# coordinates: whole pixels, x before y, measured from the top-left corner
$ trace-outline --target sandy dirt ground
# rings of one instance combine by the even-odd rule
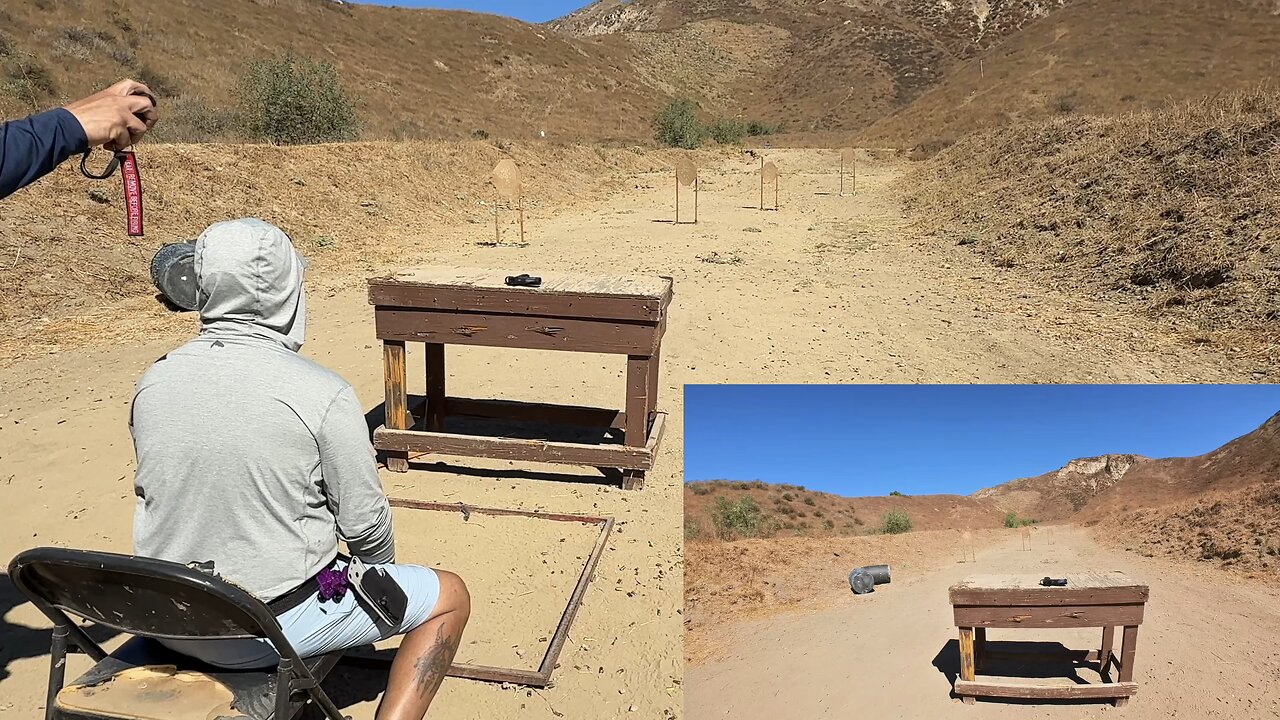
[[[1239,580],[1217,571],[1195,572],[1193,566],[1103,549],[1082,528],[1058,527],[1050,546],[1045,528],[1036,533],[1030,550],[1024,551],[1016,534],[1004,543],[977,550],[976,562],[943,564],[936,571],[883,586],[870,596],[848,596],[843,604],[817,613],[782,615],[728,625],[722,629],[723,655],[710,663],[686,668],[685,713],[690,719],[800,717],[819,719],[850,716],[913,718],[1250,718],[1280,718],[1280,618],[1274,611],[1280,595],[1273,589]],[[1056,574],[1079,569],[1119,570],[1150,585],[1151,595],[1139,634],[1135,667],[1139,693],[1124,709],[1100,703],[1019,704],[982,700],[969,707],[950,697],[951,683],[959,667],[956,633],[947,594],[948,586],[971,574],[1009,573]],[[1100,630],[989,630],[988,642],[1049,643],[1086,651],[1098,646]],[[1050,666],[1037,673],[1035,664],[1012,667],[1007,662],[997,672],[1048,676],[1065,668]],[[1078,679],[1098,682],[1097,672],[1081,668]]]
[[[461,225],[403,239],[400,265],[458,264],[534,272],[542,268],[673,275],[676,289],[664,351],[659,409],[670,414],[668,432],[645,490],[631,494],[593,482],[595,470],[544,478],[549,469],[498,462],[418,463],[408,475],[383,474],[387,493],[416,499],[616,516],[618,522],[550,689],[537,692],[455,679],[446,682],[431,717],[679,716],[681,705],[681,551],[682,385],[697,382],[1161,381],[1247,379],[1248,363],[1166,337],[1113,309],[1049,294],[957,251],[906,235],[907,222],[886,186],[901,172],[895,165],[869,165],[862,170],[858,195],[842,198],[814,193],[835,188],[834,153],[775,151],[783,172],[781,211],[757,211],[756,160],[745,157],[704,172],[700,225],[671,226],[671,175],[640,175],[613,199],[530,216],[527,245],[491,247],[485,224]],[[42,544],[128,550],[132,505],[132,451],[126,424],[131,387],[147,365],[194,330],[190,317],[135,321],[127,303],[83,321],[85,343],[0,368],[0,504],[16,514],[0,527],[0,558]],[[451,393],[616,407],[623,397],[624,369],[614,356],[467,349],[449,351]],[[363,279],[387,266],[346,273],[320,268],[310,293],[307,355],[351,380],[367,408],[381,403],[381,364]],[[0,714],[35,717],[42,702],[47,650],[43,618],[6,587],[0,655]],[[496,536],[478,538],[452,569],[482,585],[513,568],[493,561],[505,547]],[[505,622],[526,622],[523,603],[480,597],[490,622],[469,628],[470,637],[497,644]],[[367,692],[344,699],[354,718],[371,718],[376,697]],[[410,376],[421,377],[421,353],[411,353]],[[542,563],[531,547],[523,571]]]

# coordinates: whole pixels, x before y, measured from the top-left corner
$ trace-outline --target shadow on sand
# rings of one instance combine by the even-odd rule
[[[1099,672],[1098,662],[1085,660],[1089,651],[1071,650],[1056,642],[988,641],[989,656],[981,668],[981,675],[988,676],[1040,679],[1066,679],[1080,686],[1097,681],[1084,678],[1079,674],[1081,670],[1090,671],[1090,675],[1097,675],[1105,682],[1111,682],[1109,672]],[[933,660],[932,665],[946,677],[952,687],[951,698],[958,698],[954,690],[960,667],[959,640],[952,639],[945,643]],[[978,698],[979,701],[1019,705],[1053,705],[1110,704],[1109,699],[1077,699],[1055,700],[1034,699]]]

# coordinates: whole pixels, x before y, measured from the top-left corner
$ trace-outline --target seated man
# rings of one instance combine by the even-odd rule
[[[283,231],[262,221],[247,219],[219,223],[207,228],[196,243],[195,263],[201,334],[156,362],[137,383],[130,419],[137,457],[134,545],[137,555],[201,566],[242,587],[273,606],[285,634],[303,656],[314,656],[406,633],[392,666],[388,685],[376,718],[422,720],[452,661],[470,611],[469,591],[454,573],[395,563],[390,506],[381,488],[363,412],[351,386],[335,374],[298,355],[305,330],[304,263]],[[408,596],[403,621],[393,625],[372,613],[352,589],[342,587],[346,563],[338,553],[338,539],[369,568],[382,568]],[[267,640],[165,641],[174,649],[221,667],[248,668],[274,664],[279,658]]]

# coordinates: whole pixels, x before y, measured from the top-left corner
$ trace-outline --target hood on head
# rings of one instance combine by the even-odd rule
[[[303,290],[304,263],[287,235],[277,227],[261,220],[249,218],[219,222],[208,227],[196,241],[194,263],[198,292],[197,307],[201,317],[201,334],[250,335],[274,340],[296,352],[305,341],[305,296]]]

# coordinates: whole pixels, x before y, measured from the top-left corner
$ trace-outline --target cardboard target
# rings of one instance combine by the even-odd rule
[[[841,160],[846,164],[853,164],[856,160],[856,151],[852,148],[845,148],[840,151]]]
[[[772,183],[778,180],[779,174],[777,166],[771,161],[767,161],[761,169],[761,175],[763,183]]]
[[[686,157],[682,157],[676,162],[675,169],[677,179],[680,184],[687,187],[692,185],[697,181],[698,171],[692,160]]]
[[[522,195],[522,179],[520,169],[510,158],[501,161],[496,165],[492,173],[492,181],[500,196],[507,201],[514,201]]]

